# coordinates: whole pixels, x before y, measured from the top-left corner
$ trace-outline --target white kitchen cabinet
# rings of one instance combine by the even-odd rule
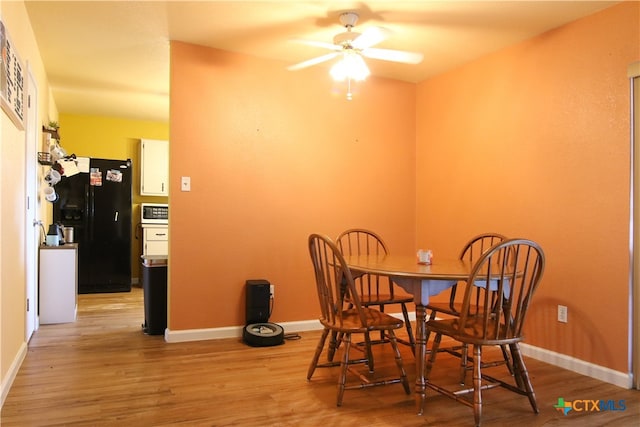
[[[141,183],[140,194],[148,196],[168,196],[169,174],[169,141],[163,140],[141,139],[140,146],[140,181]]]
[[[168,256],[168,226],[164,225],[143,225],[143,256]]]
[[[41,246],[39,262],[39,314],[40,324],[47,324],[75,322],[77,313],[77,244],[66,244],[59,246]]]

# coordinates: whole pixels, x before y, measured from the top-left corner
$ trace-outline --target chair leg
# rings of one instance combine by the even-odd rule
[[[308,370],[307,376],[307,380],[310,380],[314,372],[318,365],[319,358],[325,345],[326,339],[329,333],[329,329],[325,328],[322,333],[315,352]]]
[[[467,345],[463,344],[461,347],[460,358],[461,356],[460,381],[460,385],[465,385],[466,379],[466,372],[472,368],[469,367],[469,363],[468,350]],[[506,365],[509,372],[514,377],[519,388],[523,389],[523,386],[520,377],[514,375],[515,371],[511,359],[513,358],[509,354],[507,345],[500,345],[504,360],[504,364]],[[492,366],[496,365],[501,362],[492,362],[491,365]]]
[[[411,349],[411,350],[415,357],[415,338],[413,334],[411,323],[409,317],[408,311],[405,303],[401,303],[401,307],[405,323],[405,327],[408,335],[409,342]]]
[[[386,331],[382,330],[380,332],[380,341],[384,343],[385,341],[385,332]],[[379,306],[379,311],[383,313],[384,313],[384,307],[386,307],[382,304],[380,305]]]
[[[399,338],[396,334],[396,339],[398,343],[409,346],[415,357],[415,337],[413,333],[413,330],[407,309],[406,304],[401,302],[401,307],[408,339],[406,340]],[[383,342],[388,342],[387,335],[388,337],[388,332],[383,332]]]
[[[374,362],[371,339],[369,332],[365,332],[364,334],[366,355],[368,368],[370,373],[374,373]]]
[[[523,376],[523,369],[527,369],[520,365],[520,360],[523,357],[518,357],[515,352],[519,352],[519,348],[514,345],[509,345],[509,349],[511,354],[511,359],[513,370],[513,375],[518,389],[526,392],[527,389],[525,384],[525,380]]]
[[[514,370],[510,356],[506,345],[500,345],[501,349],[505,363],[506,364],[510,374],[514,376]]]
[[[327,356],[327,361],[332,362],[336,351],[338,348],[342,340],[342,333],[338,333],[334,331],[332,331]]]
[[[351,345],[351,333],[345,333],[343,337],[344,347],[344,352],[342,361],[341,366],[341,372],[339,378],[338,387],[337,406],[341,406],[343,398],[345,388],[347,371],[349,362],[349,353]]]
[[[463,385],[465,384],[466,373],[468,369],[468,345],[466,344],[462,344],[461,348],[460,375],[460,384]]]
[[[441,342],[442,334],[436,334],[433,342],[429,357],[428,356],[425,372],[424,379],[428,382],[431,370],[435,361],[439,346]],[[426,332],[429,334],[429,331]]]
[[[426,319],[426,322],[430,321],[435,319],[436,315],[436,311],[434,310],[432,310],[430,314],[428,319]],[[425,345],[428,345],[428,343],[430,336],[431,331],[427,328],[426,332],[425,341]],[[428,355],[428,350],[427,353]]]
[[[521,390],[525,390],[525,386],[522,378],[521,369],[518,364],[518,362],[517,358],[514,354],[514,351],[511,345],[509,347],[511,354],[511,358],[513,370],[513,376],[516,383],[517,388]]]
[[[410,388],[405,369],[404,368],[402,359],[396,338],[395,333],[391,330],[388,331],[389,340],[393,349],[395,356],[395,360],[400,373],[400,378],[406,394],[410,394]]]
[[[481,354],[482,346],[478,345],[474,345],[473,348],[474,353],[473,374],[473,385],[474,389],[473,394],[473,405],[475,422],[476,426],[480,426],[482,411],[482,398],[481,391],[482,385],[481,362]]]
[[[510,344],[510,348],[513,359],[513,364],[515,372],[514,376],[519,377],[524,387],[523,389],[526,393],[531,405],[534,412],[539,413],[535,394],[521,353],[519,347],[518,343],[513,343],[515,344]]]

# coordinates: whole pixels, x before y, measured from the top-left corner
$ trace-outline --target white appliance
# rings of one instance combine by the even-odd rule
[[[168,225],[168,214],[169,208],[168,204],[148,203],[141,203],[141,224],[161,224]]]
[[[142,244],[142,256],[163,256],[168,257],[168,240],[169,236],[168,223],[168,214],[169,208],[168,204],[146,203],[141,203],[141,224],[143,237]]]

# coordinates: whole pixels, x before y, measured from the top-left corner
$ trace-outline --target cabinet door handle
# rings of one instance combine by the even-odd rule
[[[166,236],[166,233],[156,233],[156,236]]]

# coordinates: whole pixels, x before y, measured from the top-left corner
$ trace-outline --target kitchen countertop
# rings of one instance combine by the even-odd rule
[[[168,256],[164,255],[141,255],[141,257],[143,265],[147,266],[162,265],[166,265],[168,261]]]
[[[64,243],[66,244],[55,246],[48,246],[44,244],[40,244],[40,249],[73,249],[78,247],[78,243]]]

